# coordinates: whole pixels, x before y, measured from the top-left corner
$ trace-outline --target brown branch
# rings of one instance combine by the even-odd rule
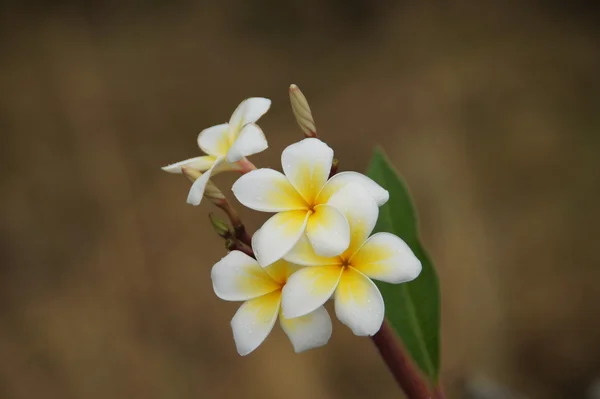
[[[395,333],[387,321],[385,320],[380,330],[371,338],[385,362],[388,368],[393,375],[401,389],[404,391],[408,399],[431,399],[432,396],[427,385],[422,376],[413,364],[411,359],[397,339]]]
[[[225,243],[226,248],[230,251],[236,250],[240,251],[253,258],[257,258],[253,252],[252,248],[235,239],[228,239]]]
[[[238,239],[243,243],[247,245],[251,246],[251,237],[246,230],[244,225],[240,223],[240,225],[234,227],[235,234]]]
[[[203,196],[207,198],[226,213],[234,229],[235,237],[247,245],[251,246],[251,238],[237,213],[223,194],[211,181],[207,181],[206,189]],[[182,172],[191,182],[195,182],[203,173],[185,166],[182,168]],[[243,168],[247,168],[246,172],[257,168],[251,163],[244,159]]]
[[[221,209],[226,213],[232,224],[235,234],[236,238],[246,245],[251,246],[251,237],[247,232],[244,225],[241,220],[241,219],[235,210],[225,198],[217,203],[214,204]]]

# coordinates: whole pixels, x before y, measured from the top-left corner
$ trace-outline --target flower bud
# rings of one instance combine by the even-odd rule
[[[230,251],[232,251],[236,249],[237,248],[236,244],[236,240],[229,238],[227,238],[225,242],[225,248]]]
[[[220,219],[218,219],[213,212],[209,213],[209,218],[212,226],[215,231],[220,237],[228,239],[231,237],[231,230],[228,224],[224,221]]]
[[[209,180],[206,185],[203,195],[206,199],[207,198],[217,205],[221,203],[225,200],[224,194]],[[194,169],[186,167],[182,167],[182,172],[192,183],[196,181],[202,174],[202,173]]]
[[[289,94],[293,112],[297,122],[304,133],[305,137],[317,137],[316,128],[312,114],[306,98],[300,90],[295,84],[292,84],[289,89]]]
[[[181,167],[182,172],[192,183],[196,181],[202,174],[200,171],[183,166],[184,167]]]
[[[221,202],[225,200],[225,197],[223,193],[209,180],[207,183],[206,188],[205,186],[204,196],[216,204]]]

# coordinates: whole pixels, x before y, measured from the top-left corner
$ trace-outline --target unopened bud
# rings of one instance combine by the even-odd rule
[[[236,242],[234,239],[228,238],[225,242],[225,248],[230,251],[235,250],[236,248]]]
[[[289,89],[289,94],[293,112],[297,122],[306,137],[317,137],[316,128],[312,114],[306,98],[300,90],[295,84],[292,84]]]
[[[193,169],[185,166],[181,168],[182,172],[192,183],[196,181],[202,174],[200,171]]]
[[[210,200],[214,203],[219,203],[226,199],[225,198],[224,194],[209,180],[207,183],[206,188],[205,186],[204,196]]]
[[[221,203],[225,198],[224,194],[209,180],[206,185],[203,196],[207,198],[216,204]],[[186,167],[182,167],[182,173],[193,183],[203,174],[196,170]]]
[[[218,219],[212,212],[210,213],[209,214],[209,218],[212,226],[215,231],[220,237],[228,239],[231,237],[231,230],[228,224],[224,221],[220,219]]]

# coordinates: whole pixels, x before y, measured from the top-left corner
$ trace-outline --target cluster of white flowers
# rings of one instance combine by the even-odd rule
[[[283,173],[269,168],[256,169],[245,157],[267,149],[267,142],[262,131],[255,123],[269,108],[271,101],[263,98],[250,98],[240,104],[228,123],[212,127],[201,132],[198,138],[199,147],[209,155],[183,161],[163,168],[167,172],[182,173],[182,166],[204,173],[193,183],[187,202],[196,205],[200,203],[209,178],[217,172],[229,170],[244,173],[232,186],[233,193],[240,203],[253,210],[274,213],[252,237],[251,248],[254,257],[235,249],[213,266],[211,276],[215,293],[223,300],[244,302],[230,322],[239,355],[249,354],[265,340],[278,318],[297,353],[326,344],[331,336],[332,323],[324,304],[333,298],[336,316],[358,336],[373,336],[380,328],[384,319],[384,301],[373,279],[391,283],[401,283],[415,279],[421,271],[421,263],[404,241],[390,233],[371,234],[379,215],[379,207],[390,198],[387,191],[365,175],[355,172],[342,172],[331,175],[334,151],[318,138],[310,137],[286,147],[281,156]]]

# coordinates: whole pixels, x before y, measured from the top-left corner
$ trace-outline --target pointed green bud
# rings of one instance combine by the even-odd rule
[[[234,239],[228,238],[225,242],[225,246],[227,250],[231,251],[236,249],[236,242]]]
[[[215,231],[220,237],[228,239],[232,236],[231,230],[228,224],[224,221],[220,219],[218,219],[213,212],[209,213],[209,218],[212,226]]]

